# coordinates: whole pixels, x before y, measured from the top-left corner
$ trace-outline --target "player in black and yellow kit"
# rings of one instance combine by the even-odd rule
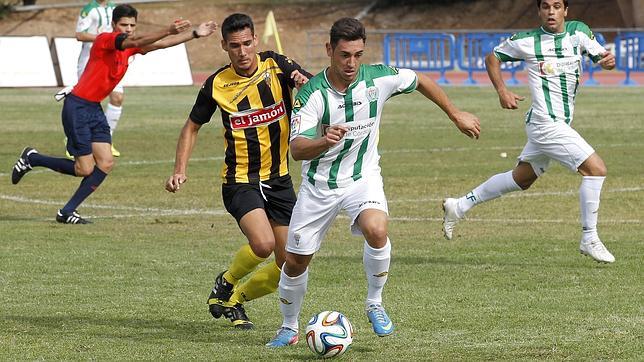
[[[204,82],[189,117],[182,130],[177,145],[174,174],[166,183],[166,191],[176,192],[187,179],[186,167],[201,126],[210,120],[217,107],[221,109],[225,146],[225,160],[221,175],[223,180],[222,195],[226,209],[237,221],[248,242],[238,250],[227,270],[218,275],[208,300],[210,312],[216,319],[224,315],[238,328],[250,329],[253,325],[246,315],[243,303],[271,293],[277,289],[281,266],[284,262],[285,246],[288,226],[296,199],[288,168],[288,152],[293,89],[302,85],[312,76],[289,58],[273,52],[256,52],[257,40],[251,18],[243,14],[233,14],[224,20],[222,27],[222,48],[228,52],[231,63],[218,70]],[[276,262],[271,262],[252,273],[257,266],[269,257],[274,250]],[[247,274],[252,274],[246,281],[239,283]]]

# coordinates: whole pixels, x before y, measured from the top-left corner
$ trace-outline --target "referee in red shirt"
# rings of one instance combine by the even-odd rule
[[[144,54],[148,52],[173,46],[196,38],[210,36],[218,28],[214,22],[203,23],[193,30],[190,22],[186,20],[178,20],[168,27],[159,31],[142,35],[135,35],[138,11],[130,5],[119,5],[113,10],[112,33],[100,33],[95,40],[86,68],[74,89],[65,99],[62,114],[62,122],[67,139],[67,151],[74,156],[74,161],[64,158],[45,156],[32,147],[26,147],[22,152],[12,171],[12,183],[17,184],[26,173],[38,166],[44,167],[63,174],[83,177],[79,187],[65,206],[57,212],[56,221],[67,224],[86,224],[90,222],[79,215],[76,210],[81,203],[98,188],[112,169],[114,162],[111,150],[111,142],[110,129],[100,103],[121,80],[127,71],[129,57],[135,54]]]

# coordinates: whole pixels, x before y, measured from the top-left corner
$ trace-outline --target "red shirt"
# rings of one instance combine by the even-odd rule
[[[78,82],[71,93],[88,101],[96,102],[100,102],[110,94],[114,88],[122,79],[128,68],[130,56],[141,52],[141,48],[127,48],[123,50],[116,49],[116,37],[122,33],[114,32],[109,33],[102,33],[97,36],[92,47],[88,63]]]

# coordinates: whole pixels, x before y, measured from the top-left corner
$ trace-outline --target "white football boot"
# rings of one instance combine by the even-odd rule
[[[608,263],[612,263],[615,261],[615,257],[610,253],[601,241],[597,238],[586,242],[582,240],[580,243],[579,249],[582,254],[590,256],[598,262]]]
[[[444,235],[447,240],[451,240],[453,237],[453,232],[454,226],[463,218],[458,216],[457,210],[458,206],[458,200],[453,198],[448,198],[444,200],[442,205],[444,213],[443,229]]]

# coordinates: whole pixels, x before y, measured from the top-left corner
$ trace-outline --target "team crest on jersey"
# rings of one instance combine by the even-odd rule
[[[375,86],[371,86],[366,89],[366,95],[367,99],[371,102],[376,101],[378,98],[379,92],[377,87]]]
[[[290,129],[292,134],[299,134],[301,122],[301,116],[299,115],[295,115],[291,117]]]
[[[271,87],[271,77],[269,73],[270,72],[265,72],[264,75],[264,81],[269,88]]]

